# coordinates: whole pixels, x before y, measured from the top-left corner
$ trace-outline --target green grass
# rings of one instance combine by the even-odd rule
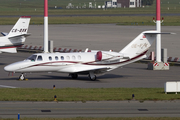
[[[149,17],[145,16],[117,16],[110,17],[106,16],[102,17],[99,16],[95,17],[83,16],[85,17],[49,17],[49,24],[105,24],[114,23],[120,25],[155,25],[152,21],[152,16]],[[140,8],[119,8],[103,10],[104,9],[65,9],[65,5],[66,7],[70,1],[68,0],[48,0],[49,6],[49,7],[53,7],[55,6],[64,8],[62,9],[49,9],[49,15],[68,15],[97,14],[109,14],[154,14],[155,16],[156,6],[154,3],[152,6],[147,6]],[[30,15],[41,15],[43,16],[44,12],[43,8],[44,4],[44,0],[0,0],[1,1],[0,8],[0,15],[17,15],[21,16]],[[161,12],[164,13],[180,13],[180,0],[161,0]],[[169,26],[179,26],[180,24],[180,16],[161,16],[165,18],[165,20],[162,25]],[[4,25],[15,24],[18,18],[7,18],[1,17],[0,20],[0,25]],[[43,24],[44,19],[43,18],[43,17],[32,17],[31,20],[31,24]],[[89,0],[74,0],[70,2],[75,5],[75,6],[84,4],[84,3],[88,4]],[[104,4],[104,0],[96,0],[96,4],[98,5],[102,5]]]
[[[58,101],[83,101],[81,102],[90,101],[110,101],[127,100],[131,100],[132,98],[132,94],[136,95],[135,96],[135,99],[140,101],[149,100],[171,100],[180,99],[180,96],[176,94],[165,94],[163,89],[161,88],[92,88],[88,89],[78,88],[73,88],[53,89],[33,88],[18,88],[14,89],[6,88],[1,88],[0,91],[1,96],[0,97],[0,101],[53,101],[54,99],[54,95],[56,95]]]
[[[109,9],[105,10],[101,9],[65,9],[69,2],[70,4],[70,2],[75,6],[79,6],[84,4],[88,5],[89,0],[72,0],[74,1],[66,0],[48,0],[48,6],[51,8],[55,7],[55,6],[64,8],[62,9],[49,9],[49,14],[53,15],[66,14],[139,14],[143,13],[147,14],[151,13],[155,13],[156,7],[155,0],[154,3],[152,6],[147,6],[140,8],[127,8]],[[1,1],[0,8],[0,15],[43,15],[43,11],[44,1],[42,0],[0,0]],[[180,9],[180,0],[161,0],[162,4],[161,5],[161,9],[162,13],[179,13]],[[104,0],[96,0],[96,5],[104,5]],[[92,1],[93,3],[94,6],[94,1]],[[169,7],[169,11],[168,9]]]
[[[138,16],[115,16],[111,17],[105,16],[103,17],[49,17],[49,21],[48,19],[49,24],[112,24],[110,23],[121,25],[136,25],[134,26],[141,25],[154,25],[155,27],[155,23],[153,22],[152,21],[153,17],[144,16],[146,17]],[[172,17],[167,16],[165,17],[164,18],[164,22],[161,24],[164,26],[180,26],[180,16],[170,16]],[[0,25],[14,25],[18,18],[11,17],[11,19],[3,17],[4,18],[0,18]],[[44,18],[38,17],[32,17],[31,20],[30,24],[37,24],[35,25],[43,24],[44,22]]]

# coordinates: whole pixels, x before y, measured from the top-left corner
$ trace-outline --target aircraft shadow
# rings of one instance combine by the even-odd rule
[[[87,75],[78,75],[80,76],[76,79],[72,79],[70,76],[66,75],[68,76],[62,75],[64,76],[50,75],[40,75],[37,77],[38,76],[33,77],[35,76],[26,75],[28,76],[24,76],[29,80],[60,80],[58,81],[67,80],[72,80],[77,81],[75,80],[80,81],[91,81]],[[107,74],[103,75],[97,76],[97,80],[95,81],[99,81],[105,79],[110,79],[121,78],[125,78],[130,77],[132,76],[122,75],[110,74]],[[8,76],[5,78],[0,78],[0,80],[18,80],[18,76],[8,77]]]
[[[104,74],[106,75],[98,76],[97,80],[98,78],[101,79],[110,79],[113,78],[111,79],[116,78],[124,78],[131,77],[126,75],[122,75],[110,74]]]

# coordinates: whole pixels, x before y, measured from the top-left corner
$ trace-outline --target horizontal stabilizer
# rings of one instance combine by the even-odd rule
[[[7,36],[8,34],[9,33],[2,32],[0,33],[4,36]]]
[[[142,33],[147,34],[175,34],[177,33],[165,32],[153,31],[146,31]]]
[[[21,37],[22,36],[26,37],[31,35],[31,33],[29,33],[25,34],[19,35],[8,37],[9,39],[14,38]]]

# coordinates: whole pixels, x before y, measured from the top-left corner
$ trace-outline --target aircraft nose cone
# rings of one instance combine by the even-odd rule
[[[10,72],[12,71],[12,67],[9,65],[7,66],[5,66],[4,69],[5,71]]]

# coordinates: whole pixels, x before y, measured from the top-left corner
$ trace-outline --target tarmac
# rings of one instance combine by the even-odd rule
[[[28,117],[35,118],[39,117],[44,118],[57,118],[88,117],[96,117],[94,118],[103,117],[103,118],[110,117],[180,117],[180,102],[178,101],[147,101],[143,102],[135,101],[99,101],[101,102],[93,101],[88,101],[84,103],[80,102],[11,102],[7,101],[9,102],[0,102],[0,117],[3,118],[17,118],[19,112],[21,118]]]
[[[116,87],[139,88],[163,88],[166,81],[179,81],[180,75],[180,69],[176,66],[170,66],[170,70],[166,71],[157,71],[147,70],[147,64],[133,63],[114,70],[109,72],[104,75],[98,76],[97,81],[90,81],[87,76],[81,76],[76,80],[70,78],[67,74],[55,73],[39,73],[27,74],[28,81],[18,81],[19,73],[11,74],[5,72],[3,68],[8,64],[25,59],[33,53],[28,52],[19,52],[16,54],[2,53],[0,59],[0,88],[47,88],[52,89],[53,85],[56,85],[56,88],[63,88],[67,87],[78,88],[111,88]],[[22,117],[56,117],[60,118],[71,117],[180,117],[180,102],[175,100],[176,101],[147,101],[143,102],[135,101],[107,101],[95,102],[89,101],[85,103],[79,102],[36,102],[0,101],[0,118],[16,118],[18,113],[20,113]],[[114,24],[87,24],[83,25],[49,25],[49,40],[54,40],[54,47],[70,48],[77,49],[87,49],[85,48],[100,50],[110,50],[119,51],[144,30],[151,30],[156,28],[153,26],[118,26]],[[179,26],[162,26],[162,32],[171,32],[178,33],[175,35],[163,35],[162,40],[162,47],[168,49],[168,56],[176,57],[180,56],[179,49],[179,45],[180,31]],[[27,45],[32,45],[43,46],[43,25],[30,25],[29,32],[33,34],[29,37],[28,37],[25,43]],[[5,32],[9,31],[13,27],[10,25],[0,25],[1,29]],[[150,51],[155,51],[155,42],[149,50]]]
[[[148,30],[154,30],[157,28],[154,26],[121,26],[113,24],[71,24],[69,25],[49,25],[49,40],[52,40],[54,43],[54,47],[60,48],[79,49],[86,50],[84,49],[89,48],[91,50],[107,50],[119,51],[122,49],[129,43],[137,36],[142,32]],[[162,48],[167,48],[168,56],[169,57],[180,57],[180,51],[179,53],[180,45],[180,35],[180,31],[179,26],[162,26],[162,32],[170,32],[177,33],[174,35],[162,35]],[[28,33],[31,33],[31,37],[30,35],[26,40],[25,45],[38,46],[43,46],[43,25],[30,25],[29,28]],[[0,25],[1,30],[3,30],[3,32],[7,32],[11,30],[12,26],[13,25]],[[148,56],[150,51],[155,51],[155,41],[147,53]]]
[[[91,81],[87,75],[79,75],[78,79],[72,79],[68,74],[62,73],[55,73],[57,72],[49,73],[45,72],[39,73],[29,73],[25,74],[25,77],[29,80],[25,81],[20,81],[18,80],[20,73],[13,73],[15,74],[9,73],[4,71],[4,67],[9,64],[18,61],[23,60],[30,56],[32,53],[23,52],[19,52],[15,54],[13,54],[5,53],[1,54],[0,63],[0,88],[8,88],[6,87],[13,88],[11,87],[20,88],[49,88],[49,89],[53,88],[53,85],[56,85],[56,88],[69,88],[67,87],[74,88],[117,88],[121,87],[130,88],[163,88],[165,83],[168,81],[179,81],[180,75],[180,71],[179,67],[175,66],[170,66],[170,70],[161,71],[157,71],[147,70],[147,63],[133,63],[116,69],[112,71],[106,73],[102,75],[98,75],[96,81]]]
[[[0,71],[2,75],[1,74],[0,81],[0,85],[8,86],[13,87],[23,87],[34,88],[38,87],[47,88],[51,88],[55,84],[60,88],[68,87],[97,88],[106,87],[104,88],[115,87],[148,87],[146,88],[153,87],[163,88],[165,81],[178,81],[180,77],[179,74],[179,67],[171,66],[169,71],[153,71],[147,70],[147,60],[142,62],[146,62],[146,64],[133,63],[128,65],[106,73],[106,74],[98,76],[98,80],[94,82],[89,80],[88,76],[81,76],[76,80],[71,79],[67,74],[57,73],[38,73],[26,74],[26,76],[29,80],[25,82],[16,81],[20,74],[18,73],[12,75],[7,73],[3,69],[5,65],[18,61],[25,59],[33,53],[25,51],[27,53],[21,52],[16,53],[18,54],[12,54],[4,53],[0,55],[2,56],[0,59],[1,63],[1,67]],[[142,32],[146,30],[150,30],[155,29],[155,26],[120,26],[113,24],[81,24],[79,25],[73,24],[69,25],[49,25],[49,40],[54,40],[54,47],[68,48],[75,49],[84,49],[88,48],[92,50],[110,50],[119,51],[138,35]],[[180,56],[179,46],[180,30],[178,26],[162,26],[162,31],[165,32],[171,31],[170,32],[176,33],[176,35],[162,35],[162,47],[166,47],[168,50],[168,56]],[[26,39],[25,45],[32,45],[43,46],[43,25],[30,25],[28,32],[33,34]],[[2,25],[0,27],[5,31],[7,31],[13,26],[9,25]],[[155,51],[155,41],[152,46],[149,51]]]

